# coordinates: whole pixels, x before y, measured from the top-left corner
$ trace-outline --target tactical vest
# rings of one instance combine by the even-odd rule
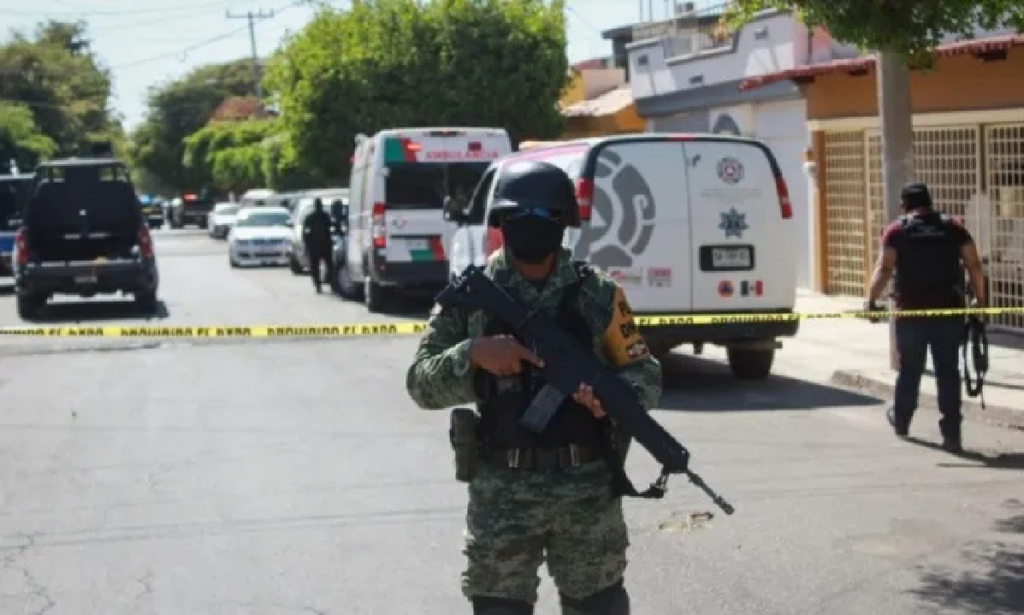
[[[545,383],[539,371],[530,366],[525,366],[520,374],[507,377],[497,377],[483,370],[476,371],[474,384],[479,401],[478,408],[480,415],[479,436],[486,446],[497,449],[531,448],[545,449],[566,447],[571,444],[597,448],[603,444],[604,430],[588,409],[569,398],[565,399],[543,433],[537,434],[522,427],[518,421],[526,409]],[[578,307],[580,287],[592,273],[583,263],[574,263],[578,280],[563,289],[563,295],[554,314],[548,313],[567,334],[575,338],[586,348],[593,347],[595,337]],[[483,336],[513,335],[512,330],[499,320],[487,318],[484,325]],[[506,286],[506,291],[514,295]]]
[[[962,301],[964,276],[960,264],[960,247],[953,233],[953,222],[949,216],[935,212],[915,215],[903,215],[898,218],[901,230],[898,241],[894,245],[897,252],[897,262],[894,286],[896,297],[905,308],[907,304],[921,308],[931,307],[938,308],[958,306]]]

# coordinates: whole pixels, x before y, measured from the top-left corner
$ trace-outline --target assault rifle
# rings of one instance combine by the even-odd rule
[[[563,400],[572,395],[584,384],[590,385],[609,416],[653,456],[662,466],[661,475],[645,494],[639,494],[626,477],[620,463],[613,470],[627,495],[657,498],[663,497],[669,474],[684,474],[727,514],[732,515],[735,508],[706,485],[700,477],[689,469],[689,451],[643,410],[631,388],[587,349],[566,333],[550,318],[540,312],[531,312],[485,275],[482,267],[470,266],[435,298],[441,308],[459,308],[482,311],[506,323],[545,363],[541,371],[547,384],[537,396],[520,421],[527,428],[537,432],[542,432]]]

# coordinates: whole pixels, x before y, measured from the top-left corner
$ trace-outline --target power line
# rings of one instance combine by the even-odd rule
[[[232,37],[248,29],[249,25],[247,25],[204,40],[198,41],[183,48],[170,52],[159,54],[120,65],[108,67],[112,70],[117,70],[134,67],[169,58],[176,57],[184,61],[189,52]],[[299,0],[290,4],[272,11],[275,15],[294,7],[306,4],[305,0]]]
[[[90,24],[88,28],[89,35],[138,28],[151,25],[164,25],[170,22],[175,22],[193,19],[206,16],[214,11],[207,12],[206,10],[195,9],[187,14],[165,16],[153,18],[149,17],[143,19],[124,22],[119,22],[108,25],[102,25],[99,27],[94,27]],[[232,5],[239,4],[244,0],[232,0],[228,2],[222,2],[210,8],[223,9],[225,5]]]
[[[69,18],[76,17],[102,16],[106,15],[111,16],[153,14],[161,14],[176,13],[213,8],[219,8],[232,3],[221,0],[217,2],[208,2],[169,8],[153,9],[105,10],[84,9],[75,11],[41,11],[37,10],[29,11],[24,10],[0,8],[0,13],[10,15],[37,17]]]
[[[263,98],[262,92],[260,62],[257,47],[255,30],[256,20],[272,19],[275,14],[273,10],[266,14],[261,10],[257,13],[249,11],[244,15],[232,15],[230,11],[226,12],[226,19],[246,19],[250,35],[253,70],[253,75],[254,93],[261,107],[262,106]]]
[[[248,26],[230,31],[217,36],[202,40],[175,51],[156,55],[119,65],[108,67],[112,70],[120,70],[137,66],[173,57],[177,57],[184,61],[188,53],[195,50],[213,43],[230,38],[246,30]]]

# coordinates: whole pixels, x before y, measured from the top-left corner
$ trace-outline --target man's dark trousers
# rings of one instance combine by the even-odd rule
[[[959,369],[959,351],[964,331],[964,321],[962,317],[898,318],[895,324],[896,343],[900,361],[895,393],[894,411],[897,431],[906,431],[917,407],[921,380],[925,367],[929,347],[937,384],[938,404],[942,417],[939,422],[942,437],[959,442],[961,433],[961,383]]]
[[[329,283],[333,275],[333,265],[330,250],[316,249],[308,249],[309,262],[312,279],[315,287],[320,290],[322,282],[325,278],[321,277],[321,262],[323,262],[326,272],[326,279]]]

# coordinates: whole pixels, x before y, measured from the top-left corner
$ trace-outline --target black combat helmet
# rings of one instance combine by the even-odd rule
[[[580,227],[578,205],[572,180],[562,169],[549,163],[534,161],[511,162],[504,168],[499,176],[488,218],[488,226],[499,227],[505,214],[513,210],[534,208],[543,209],[558,216],[562,223],[570,227]]]

